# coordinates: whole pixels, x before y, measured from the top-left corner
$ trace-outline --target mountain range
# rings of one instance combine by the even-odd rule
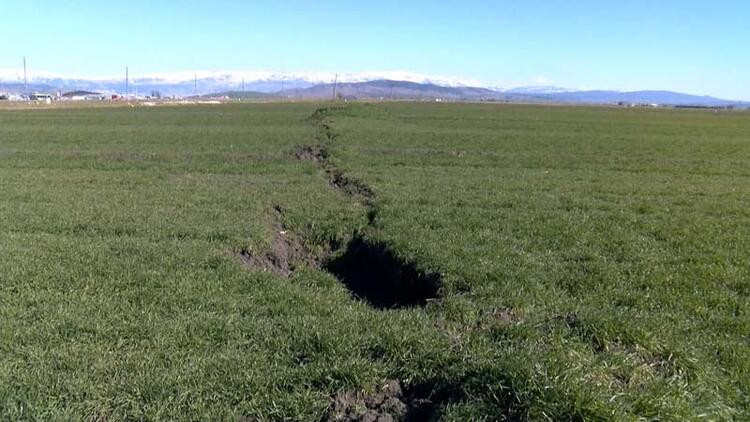
[[[367,99],[471,101],[544,102],[567,103],[606,104],[618,103],[724,107],[728,106],[747,107],[750,103],[727,100],[708,96],[700,96],[669,91],[645,91],[623,92],[608,90],[572,90],[551,86],[534,86],[505,89],[476,86],[472,82],[446,78],[435,78],[398,72],[375,74],[347,74],[332,78],[327,74],[276,74],[269,72],[241,73],[218,73],[205,72],[189,74],[156,74],[128,79],[128,94],[144,96],[157,92],[165,96],[187,97],[192,96],[221,96],[251,98],[279,98],[322,99],[333,98],[335,85],[336,96],[349,99]],[[50,93],[81,90],[105,93],[125,93],[125,79],[109,78],[102,79],[68,78],[51,75],[33,77],[26,87],[26,91]],[[0,92],[21,93],[25,90],[22,80],[17,73],[10,75],[0,73]],[[332,83],[334,78],[338,79],[337,83]]]

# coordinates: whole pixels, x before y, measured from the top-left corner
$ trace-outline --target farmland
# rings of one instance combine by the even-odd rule
[[[0,111],[0,420],[331,420],[377,414],[409,419],[484,420],[725,420],[750,418],[750,114],[744,112],[475,104],[347,104],[278,103],[144,108],[101,107]]]

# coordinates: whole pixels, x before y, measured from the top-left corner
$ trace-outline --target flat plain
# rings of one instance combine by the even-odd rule
[[[0,111],[0,420],[338,420],[375,417],[411,420],[738,420],[750,418],[750,116],[747,112],[526,105],[393,103],[363,104],[274,103],[202,106],[75,108]]]

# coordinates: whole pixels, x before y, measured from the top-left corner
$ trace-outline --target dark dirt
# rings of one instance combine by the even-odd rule
[[[399,381],[391,380],[380,386],[371,394],[365,394],[351,391],[339,393],[332,398],[332,404],[328,413],[323,420],[328,422],[339,421],[382,422],[403,421],[424,421],[437,420],[437,406],[433,401],[421,395],[421,391],[403,392]]]
[[[577,314],[575,313],[570,313],[561,317],[565,323],[568,327],[569,328],[573,329],[579,326],[580,321]]]
[[[302,239],[287,229],[281,221],[282,213],[280,207],[275,207],[276,218],[272,227],[274,235],[270,250],[262,252],[243,249],[239,252],[239,256],[245,266],[254,271],[270,272],[288,278],[300,264],[315,268],[320,268],[321,260],[309,251],[305,246]]]
[[[327,121],[327,116],[332,112],[343,109],[342,107],[325,107],[317,109],[316,111],[307,119],[317,126],[318,130],[318,134],[317,136],[319,140],[326,142],[334,141],[338,135],[334,133]]]
[[[327,149],[317,146],[304,146],[297,148],[294,152],[294,156],[299,160],[311,161],[317,164],[324,169],[329,180],[329,184],[334,188],[351,197],[359,196],[369,200],[374,197],[374,193],[371,188],[361,181],[347,176],[344,172],[337,168],[328,161],[329,155]]]
[[[374,198],[374,193],[369,186],[359,180],[346,176],[341,170],[334,168],[329,168],[325,170],[329,177],[329,182],[331,186],[339,190],[349,196],[360,196],[369,199]]]
[[[354,295],[368,302],[375,307],[383,309],[419,306],[424,306],[429,301],[438,297],[441,278],[438,273],[425,273],[419,270],[416,263],[403,260],[394,253],[390,246],[384,243],[369,240],[361,236],[355,236],[349,243],[344,253],[325,262],[324,268],[339,279]]]
[[[359,196],[364,198],[369,201],[374,197],[374,193],[371,188],[361,181],[348,176],[329,161],[329,154],[326,145],[336,140],[338,136],[328,123],[327,117],[330,113],[343,108],[337,107],[330,108],[326,107],[317,109],[308,119],[317,126],[317,138],[323,146],[303,146],[294,151],[294,155],[297,159],[313,161],[324,169],[328,177],[331,186],[347,195],[352,197]]]
[[[377,309],[389,309],[422,306],[438,298],[441,279],[440,274],[420,271],[416,263],[407,261],[397,256],[388,244],[367,239],[360,235],[356,235],[348,242],[346,249],[334,256],[331,251],[337,249],[337,245],[328,245],[325,252],[320,255],[313,254],[305,245],[301,238],[286,228],[280,221],[281,213],[272,225],[274,235],[270,249],[263,251],[243,249],[239,252],[239,258],[249,270],[268,272],[287,278],[300,266],[324,269],[337,278],[347,287],[354,296],[364,300]]]
[[[498,309],[494,311],[493,315],[495,319],[501,322],[508,324],[514,324],[522,320],[522,316],[517,310],[506,308]]]
[[[321,165],[327,162],[328,156],[328,152],[324,148],[315,146],[302,146],[295,150],[294,153],[295,157],[299,160],[311,161]]]

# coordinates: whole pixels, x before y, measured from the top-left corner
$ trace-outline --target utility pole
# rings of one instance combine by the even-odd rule
[[[194,75],[194,96],[197,96],[197,71]]]
[[[244,94],[245,90],[245,80],[243,77],[242,82],[242,91]]]
[[[338,76],[336,73],[333,86],[332,101],[335,101],[336,97],[337,80]]]
[[[24,77],[24,93],[25,95],[28,91],[27,82],[27,73],[26,58],[24,55],[23,59]]]
[[[125,94],[126,96],[129,95],[129,70],[127,65],[126,64],[125,71]]]

